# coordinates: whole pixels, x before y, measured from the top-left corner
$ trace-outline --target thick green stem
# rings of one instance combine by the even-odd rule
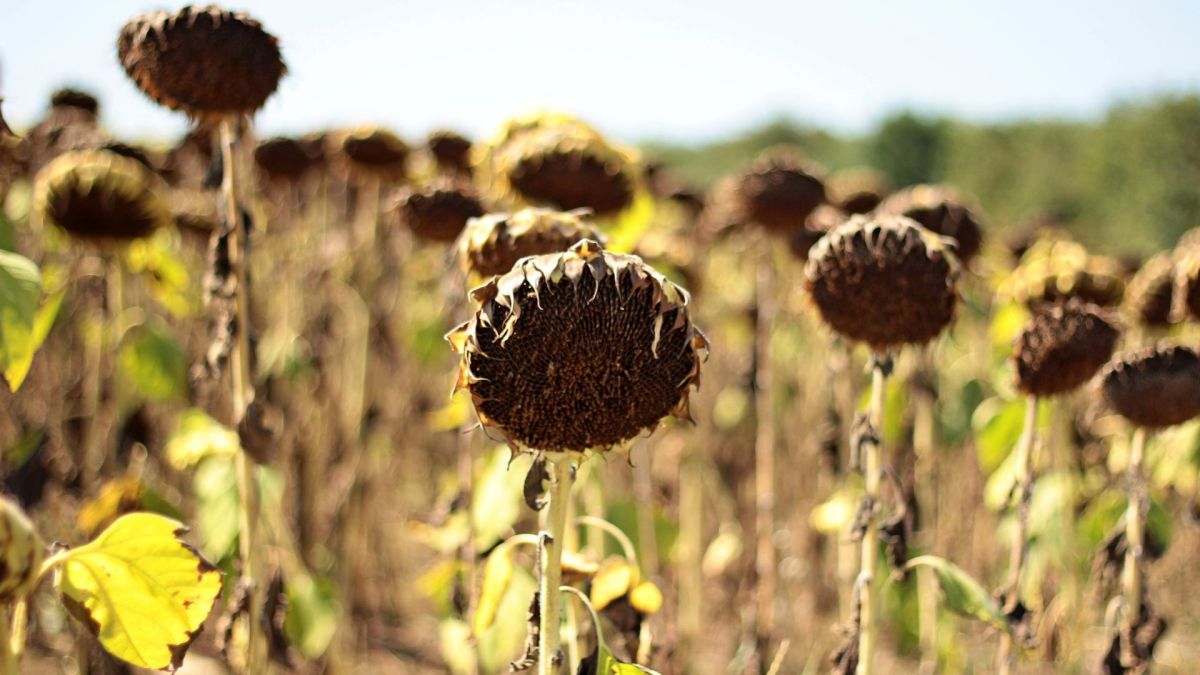
[[[233,418],[235,427],[240,425],[254,396],[252,380],[247,266],[244,227],[236,193],[237,179],[237,158],[234,148],[235,139],[234,118],[226,117],[219,123],[223,168],[222,194],[228,225],[228,248],[230,264],[236,279],[235,301],[236,331],[234,344],[231,349]],[[242,450],[236,456],[236,464],[240,504],[240,550],[243,566],[243,580],[250,584],[251,592],[248,613],[249,624],[246,663],[246,673],[264,673],[267,666],[260,626],[263,591],[261,587],[261,553],[257,534],[259,507],[257,484],[254,478],[254,461]]]
[[[539,608],[540,623],[539,630],[538,675],[558,675],[560,671],[559,657],[560,645],[560,630],[562,603],[560,594],[563,541],[565,537],[569,495],[573,477],[572,460],[563,456],[547,456],[547,463],[550,475],[548,514],[546,528],[540,535],[541,556],[540,561]]]
[[[1147,433],[1145,429],[1138,427],[1133,434],[1130,460],[1128,469],[1129,491],[1126,518],[1126,550],[1123,583],[1125,602],[1124,622],[1128,628],[1134,629],[1139,623],[1142,610],[1143,586],[1141,567],[1144,549],[1145,527],[1145,484],[1142,474],[1142,465]]]
[[[859,578],[857,582],[860,586],[860,618],[857,675],[874,675],[874,657],[877,641],[878,608],[874,585],[874,573],[877,566],[880,543],[876,513],[882,479],[882,455],[881,440],[872,439],[865,443],[864,473],[865,495],[869,509],[865,531],[862,540]],[[884,404],[888,372],[890,368],[890,355],[885,352],[877,352],[873,355],[872,388],[868,418],[869,428],[878,436],[882,437],[884,421]]]
[[[1028,517],[1035,474],[1032,459],[1032,453],[1037,437],[1038,398],[1034,396],[1027,397],[1023,432],[1016,449],[1016,470],[1017,522],[1013,537],[1004,610],[1011,613],[1019,604],[1021,574],[1028,549]],[[998,668],[1000,675],[1008,675],[1015,666],[1017,656],[1011,631],[1006,631],[1002,634],[998,655]]]

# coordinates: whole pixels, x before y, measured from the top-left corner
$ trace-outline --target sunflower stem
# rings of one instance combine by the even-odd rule
[[[1132,439],[1130,460],[1128,468],[1128,501],[1126,517],[1126,551],[1123,574],[1123,583],[1125,599],[1124,622],[1131,632],[1138,626],[1142,611],[1143,585],[1141,575],[1141,567],[1144,551],[1145,525],[1146,511],[1143,504],[1146,498],[1145,485],[1142,474],[1142,465],[1147,433],[1144,428],[1138,427],[1134,432]]]
[[[869,439],[864,445],[865,455],[864,462],[865,496],[869,508],[862,540],[859,578],[857,583],[861,584],[860,605],[859,648],[857,670],[857,675],[874,675],[874,657],[877,641],[877,602],[874,585],[874,573],[878,563],[880,542],[876,512],[882,478],[882,452],[881,439]],[[890,357],[886,351],[878,351],[873,354],[872,365],[872,388],[868,418],[868,426],[876,436],[882,437],[884,420],[884,404]]]
[[[777,600],[776,553],[773,536],[775,527],[775,425],[772,395],[772,374],[769,355],[770,333],[774,313],[773,296],[774,282],[770,247],[765,245],[757,262],[756,297],[755,350],[754,358],[755,464],[756,552],[755,561],[757,604],[755,629],[759,671],[765,673],[768,668],[775,628],[774,605]]]
[[[539,628],[538,675],[558,675],[560,671],[560,630],[562,603],[560,591],[563,541],[565,537],[569,495],[574,476],[572,462],[569,457],[558,455],[547,455],[547,463],[550,475],[549,501],[546,528],[539,534],[540,561],[539,610]]]
[[[1016,472],[1017,522],[1013,537],[1008,581],[1006,587],[1007,596],[1003,608],[1006,613],[1011,613],[1019,605],[1021,574],[1028,550],[1028,520],[1035,474],[1032,459],[1032,453],[1037,437],[1038,396],[1027,396],[1023,432],[1016,449]],[[1002,675],[1009,675],[1015,666],[1017,657],[1011,627],[1001,635],[998,656],[998,672]]]
[[[235,292],[236,333],[230,356],[232,367],[232,416],[235,428],[239,427],[254,396],[252,386],[248,282],[244,224],[236,193],[237,179],[237,157],[234,147],[236,137],[234,117],[228,115],[219,122],[223,172],[221,191],[227,220],[229,261],[236,279]],[[249,624],[245,672],[254,673],[265,672],[266,664],[260,627],[262,600],[260,554],[258,536],[259,497],[254,476],[254,460],[241,448],[236,457],[236,466],[240,507],[240,553],[243,565],[243,579],[250,587],[248,614]]]
[[[3,628],[3,632],[0,636],[0,655],[2,659],[4,675],[19,675],[20,668],[18,654],[10,622],[9,607],[4,604],[0,604],[0,628]]]

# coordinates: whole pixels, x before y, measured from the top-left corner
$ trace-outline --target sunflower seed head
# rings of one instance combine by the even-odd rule
[[[1166,251],[1155,255],[1142,265],[1130,281],[1124,299],[1124,306],[1130,316],[1138,323],[1146,327],[1157,328],[1167,327],[1176,323],[1173,316],[1175,279],[1175,262],[1171,251]]]
[[[957,284],[959,265],[949,242],[904,216],[855,216],[828,233],[811,248],[805,270],[807,288],[823,319],[833,330],[851,340],[861,341],[878,348],[908,344],[923,344],[933,339],[953,321],[958,301]]]
[[[1101,375],[1103,396],[1109,406],[1136,426],[1148,428],[1160,428],[1180,424],[1200,415],[1200,358],[1194,350],[1184,346],[1162,343],[1120,355],[1106,366]]]
[[[1018,386],[1027,394],[1041,397],[1057,395],[1071,391],[1088,381],[1111,357],[1120,332],[1114,318],[1096,306],[1072,298],[1064,303],[1043,305],[1038,308],[1017,341],[1013,355]]]
[[[427,240],[448,243],[456,240],[469,220],[484,215],[485,210],[473,187],[467,181],[444,178],[439,178],[423,186],[412,186],[402,189],[397,195],[389,211],[401,225],[408,227],[417,236]]]
[[[511,213],[492,214],[469,220],[459,240],[458,246],[461,263],[464,271],[483,278],[508,272],[518,260],[527,256],[562,252],[583,239],[604,242],[599,230],[586,219],[588,212],[583,210],[565,212],[539,208],[527,208]]]
[[[904,215],[917,221],[928,230],[953,239],[956,247],[956,253],[960,260],[969,261],[979,252],[982,241],[982,227],[977,215],[962,196],[954,188],[944,185],[916,185],[892,194],[882,201],[876,209],[880,214]]]
[[[787,146],[777,146],[761,152],[737,179],[736,196],[740,210],[751,221],[761,225],[771,232],[785,235],[803,227],[810,214],[825,200],[824,171],[795,148]]]
[[[706,340],[690,321],[688,294],[634,256],[606,252],[595,241],[582,240],[565,252],[524,258],[510,271],[471,292],[478,307],[473,317],[446,337],[462,356],[457,388],[469,390],[481,423],[500,432],[514,449],[544,452],[603,451],[621,447],[641,433],[652,431],[666,415],[688,418],[689,391],[699,385],[701,360],[709,348]]]
[[[87,150],[64,153],[40,170],[35,180],[33,203],[34,215],[44,223],[52,224],[79,238],[100,241],[121,241],[144,237],[172,222],[172,213],[159,192],[159,179],[139,162],[105,150]]]

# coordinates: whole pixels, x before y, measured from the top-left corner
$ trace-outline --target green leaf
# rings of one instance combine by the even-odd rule
[[[497,542],[506,537],[522,514],[524,478],[528,470],[529,460],[522,456],[510,462],[511,452],[504,446],[496,446],[484,459],[482,470],[477,476],[476,489],[471,505],[471,524],[475,547],[479,550],[488,550]]]
[[[1007,626],[1007,620],[1001,609],[983,586],[958,566],[940,557],[929,555],[912,558],[907,565],[910,569],[923,566],[932,569],[935,573],[938,581],[943,603],[948,609],[965,617],[978,619],[1003,631]]]
[[[239,450],[240,444],[237,434],[212,418],[199,408],[191,408],[184,412],[175,432],[167,442],[165,448],[166,458],[172,467],[181,471],[191,468],[207,457],[234,457]]]
[[[187,391],[188,360],[182,348],[165,327],[154,323],[147,323],[137,328],[133,335],[120,350],[119,365],[123,377],[132,384],[141,395],[152,401],[173,401],[185,398]]]
[[[197,503],[196,522],[203,542],[202,551],[213,560],[222,560],[234,552],[240,527],[240,507],[235,464],[231,456],[213,456],[199,463],[193,476],[193,493]]]
[[[42,278],[37,266],[27,258],[8,251],[0,251],[0,366],[11,389],[18,389],[27,373],[35,351],[34,324],[42,288]]]
[[[180,665],[187,649],[211,611],[221,589],[221,573],[178,537],[186,530],[179,522],[154,514],[136,513],[121,517],[89,544],[69,551],[60,562],[58,586],[66,605],[96,636],[104,648],[114,656],[141,668],[174,669]]]
[[[487,560],[484,567],[479,600],[472,622],[472,634],[479,636],[492,625],[496,617],[498,609],[513,576],[514,568],[511,558],[512,543],[505,542],[492,551]]]
[[[1023,431],[1025,410],[1025,401],[1019,398],[1006,402],[999,398],[992,398],[985,401],[977,408],[973,418],[973,425],[975,429],[975,441],[982,471],[989,475],[996,471],[1013,450]]]
[[[172,314],[181,318],[189,316],[192,312],[196,300],[191,296],[190,277],[186,266],[171,249],[166,233],[159,233],[152,237],[135,240],[127,247],[124,258],[127,269],[141,277],[152,298]]]
[[[286,585],[288,605],[284,623],[284,629],[290,641],[306,659],[313,660],[323,655],[331,643],[335,633],[340,612],[335,585],[327,579],[316,579],[304,574],[288,578]]]

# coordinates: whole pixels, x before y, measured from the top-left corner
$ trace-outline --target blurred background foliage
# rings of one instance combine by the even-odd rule
[[[707,186],[768,146],[784,143],[800,145],[831,171],[864,163],[880,169],[897,188],[923,182],[952,182],[966,193],[975,196],[992,226],[1021,225],[1034,219],[1051,219],[1069,228],[1082,243],[1108,253],[1134,251],[1144,254],[1173,245],[1181,233],[1200,222],[1200,95],[1175,95],[1113,105],[1098,121],[1035,119],[995,122],[974,122],[902,111],[887,116],[873,129],[861,135],[837,135],[793,119],[778,118],[729,139],[693,146],[650,141],[643,144],[648,156],[660,161],[692,180]]]

